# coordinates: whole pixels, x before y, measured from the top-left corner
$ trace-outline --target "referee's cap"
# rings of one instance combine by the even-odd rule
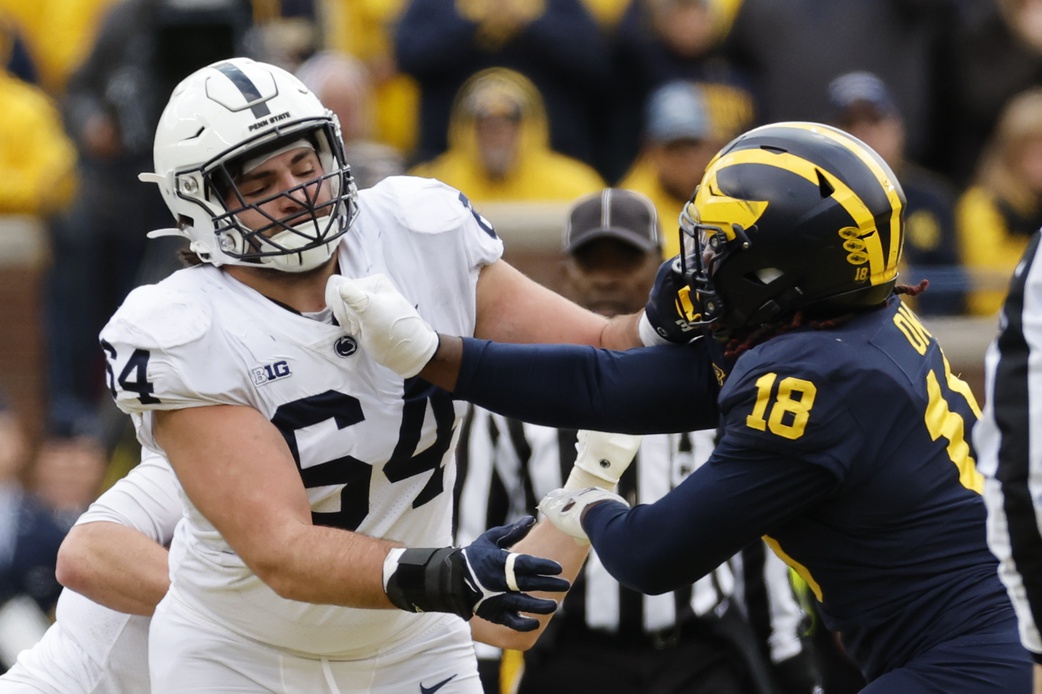
[[[564,252],[571,253],[593,240],[603,238],[614,238],[628,243],[644,252],[659,251],[661,234],[655,206],[645,195],[629,190],[617,188],[607,188],[599,192],[591,194],[579,199],[571,208],[564,233]]]

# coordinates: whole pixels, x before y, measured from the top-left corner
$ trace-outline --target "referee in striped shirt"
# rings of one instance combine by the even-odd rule
[[[526,653],[518,694],[550,694],[554,692],[603,691],[615,694],[812,694],[817,677],[800,635],[804,616],[793,594],[786,566],[759,542],[689,587],[675,592],[651,597],[623,588],[606,572],[593,552],[559,612],[534,649]],[[561,487],[575,459],[576,432],[531,425],[474,408],[467,422],[459,452],[458,541],[465,542],[489,528],[534,512],[538,502],[548,491]],[[660,231],[653,203],[641,194],[621,189],[607,189],[579,200],[571,209],[564,237],[564,291],[580,304],[605,315],[633,312],[643,306],[661,260]],[[653,502],[667,493],[708,457],[714,445],[714,431],[646,436],[633,463],[621,479],[617,491],[632,504]],[[483,664],[487,693],[500,690],[488,666],[496,661],[486,657]]]
[[[988,545],[1000,562],[999,573],[1017,613],[1021,640],[1034,659],[1034,693],[1042,694],[1042,639],[1038,623],[1042,616],[1042,535],[1039,530],[1042,514],[1042,388],[1042,261],[1037,256],[1041,233],[1036,231],[1013,275],[1001,314],[999,334],[989,347],[985,359],[985,408],[972,434],[978,457],[978,471],[985,477],[984,497],[988,510]]]

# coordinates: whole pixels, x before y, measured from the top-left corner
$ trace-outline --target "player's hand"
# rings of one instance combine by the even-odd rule
[[[490,529],[461,551],[468,575],[467,585],[473,592],[475,614],[489,621],[507,626],[515,630],[525,632],[538,628],[538,621],[530,617],[523,617],[518,613],[551,614],[557,609],[557,601],[526,595],[530,591],[565,592],[571,584],[565,579],[556,577],[563,569],[556,561],[524,554],[510,552],[506,550],[526,536],[537,520],[533,517],[527,516],[514,524]]]
[[[641,443],[643,436],[639,436],[586,430],[579,430],[576,443],[577,457],[563,489],[574,491],[590,487],[598,487],[610,491],[614,491],[622,475],[629,466]]]
[[[623,504],[628,508],[629,504],[621,497],[609,491],[595,487],[575,491],[564,489],[553,490],[543,498],[538,507],[547,519],[560,530],[583,544],[589,544],[589,539],[582,525],[582,516],[586,509],[596,504],[607,502],[617,502]]]
[[[661,263],[639,324],[639,331],[642,342],[648,346],[668,343],[685,344],[701,335],[697,325],[690,320],[683,309],[680,291],[685,285],[680,268],[680,255]]]
[[[569,581],[556,576],[562,572],[562,566],[553,560],[507,551],[529,533],[535,522],[535,517],[527,516],[514,524],[492,528],[465,548],[409,549],[392,550],[384,564],[385,592],[393,605],[408,612],[449,612],[469,620],[475,614],[488,621],[504,625],[518,631],[533,631],[539,627],[538,619],[521,616],[521,612],[536,614],[551,614],[556,610],[558,602],[527,595],[528,591],[564,592],[570,587]]]
[[[437,334],[385,275],[377,274],[366,278],[350,279],[337,275],[331,276],[327,282],[325,299],[342,329],[359,340],[364,350],[375,359],[404,378],[409,378],[418,374],[437,351],[439,341]]]

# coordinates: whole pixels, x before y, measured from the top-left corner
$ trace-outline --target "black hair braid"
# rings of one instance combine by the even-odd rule
[[[894,293],[907,295],[911,297],[917,296],[923,293],[929,287],[929,281],[926,279],[921,279],[918,284],[913,286],[907,285],[896,285],[894,288]]]

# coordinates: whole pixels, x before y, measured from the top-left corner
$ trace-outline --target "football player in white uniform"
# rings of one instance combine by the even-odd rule
[[[168,463],[156,453],[145,451],[141,462],[101,496],[80,517],[63,545],[58,564],[59,579],[65,586],[57,605],[55,622],[33,648],[22,652],[14,666],[0,678],[0,694],[141,694],[150,690],[147,663],[149,616],[168,586],[166,548],[183,513],[177,480]],[[106,592],[95,597],[111,605],[112,610],[73,590],[82,590],[93,586]],[[74,546],[76,557],[62,556]]]
[[[557,597],[567,586],[557,562],[505,550],[509,547],[560,560],[566,577],[574,576],[587,551],[546,523],[531,531],[533,519],[489,531],[465,549],[451,548],[452,461],[462,411],[445,392],[377,364],[334,322],[325,300],[343,278],[384,274],[440,331],[514,342],[575,342],[618,348],[639,345],[636,316],[608,321],[535,284],[501,260],[502,241],[460,192],[432,180],[396,176],[358,194],[350,176],[336,119],[294,76],[274,66],[234,58],[190,74],[174,91],[156,131],[154,172],[141,179],[157,183],[178,224],[168,232],[188,237],[196,265],[132,293],[101,332],[113,397],[132,416],[142,445],[164,450],[184,488],[186,510],[171,547],[171,588],[155,612],[150,632],[152,691],[480,692],[470,632],[462,619],[475,615],[474,635],[506,647],[524,648],[532,642],[557,604],[529,593],[544,590]]]

